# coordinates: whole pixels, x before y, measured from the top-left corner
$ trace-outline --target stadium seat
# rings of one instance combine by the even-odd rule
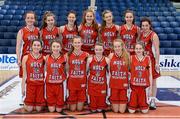
[[[7,28],[7,32],[17,32],[17,26],[10,26],[8,27]]]
[[[167,16],[166,19],[167,21],[171,22],[175,21],[175,17],[171,16]]]
[[[155,12],[155,14],[158,18],[158,16],[163,16],[163,13],[161,12]]]
[[[176,55],[180,55],[180,48],[176,48]]]
[[[175,27],[174,29],[174,33],[179,34],[180,34],[180,27]]]
[[[0,46],[10,46],[11,44],[11,40],[7,39],[0,39]]]
[[[3,39],[4,37],[4,32],[0,32],[0,39]]]
[[[179,22],[180,22],[180,16],[176,16],[176,21]]]
[[[11,20],[10,25],[13,26],[19,26],[19,20]]]
[[[6,32],[5,34],[4,32],[4,38],[7,39],[16,39],[16,35],[17,33],[10,32]]]
[[[163,40],[167,40],[167,34],[161,33],[159,35],[158,33],[159,39],[165,41]]]
[[[11,46],[16,46],[16,39],[11,39]]]
[[[176,40],[178,41],[171,41],[171,46],[174,48],[180,48],[180,41]]]
[[[154,30],[157,34],[163,33],[164,32],[163,28],[159,27],[155,27]]]
[[[160,48],[160,54],[163,55],[164,53],[164,48]]]
[[[4,19],[4,15],[0,14],[0,20],[3,20]]]
[[[4,15],[4,20],[11,20],[13,16],[14,15]]]
[[[15,54],[16,52],[16,47],[8,47],[8,54]]]
[[[165,48],[164,51],[165,54],[170,55],[175,55],[176,53],[176,48]]]
[[[13,20],[22,20],[22,15],[14,15],[13,18]]]
[[[1,9],[0,12],[0,14],[5,15],[7,11],[6,9]]]
[[[164,33],[171,34],[169,33],[173,33],[173,28],[169,27],[165,27],[167,28],[162,28],[164,29]]]
[[[166,36],[168,36],[168,40],[177,40],[178,37],[177,34],[171,33]]]
[[[165,16],[171,16],[171,12],[164,11],[163,14],[163,16],[167,17]]]
[[[7,31],[7,27],[5,26],[0,26],[0,32],[6,32]]]
[[[14,15],[15,14],[15,10],[7,10],[6,14],[9,15]]]
[[[155,28],[156,27],[160,27],[160,23],[158,22],[152,22],[152,26]]]
[[[159,16],[157,17],[158,21],[162,22],[166,21],[166,17],[162,16]]]
[[[1,20],[1,25],[9,26],[10,24],[10,20]]]
[[[8,48],[5,46],[0,46],[0,54],[7,54],[8,52]]]
[[[160,47],[163,48],[170,48],[171,46],[171,41],[160,41]]]
[[[173,28],[178,27],[179,27],[179,25],[180,23],[175,21],[171,21],[173,22],[169,22],[171,27]]]
[[[166,21],[160,23],[161,25],[161,27],[165,28],[170,26],[169,22],[164,22]]]
[[[20,9],[15,11],[15,15],[21,15],[21,16],[25,14],[23,13],[25,13],[23,9]]]

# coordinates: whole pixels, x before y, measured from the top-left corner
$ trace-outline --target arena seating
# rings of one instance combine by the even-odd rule
[[[121,25],[123,22],[123,14],[124,10],[129,9],[133,10],[135,13],[136,24],[139,25],[141,18],[145,16],[149,17],[152,21],[153,28],[157,33],[160,39],[160,48],[161,54],[180,54],[180,48],[179,50],[180,42],[180,12],[177,12],[175,8],[169,0],[96,0],[97,11],[100,15],[106,9],[111,10],[114,16],[114,20],[116,24]],[[6,0],[4,5],[0,7],[0,53],[15,53],[16,36],[17,32],[24,24],[23,16],[25,12],[31,10],[35,11],[38,17],[38,26],[42,25],[41,24],[42,16],[44,12],[48,10],[53,11],[56,15],[57,24],[58,26],[62,25],[66,23],[66,16],[69,10],[75,10],[77,13],[77,20],[78,24],[81,22],[83,10],[87,9],[90,4],[90,0],[61,0],[63,1],[57,0],[38,0],[40,1],[34,0]]]

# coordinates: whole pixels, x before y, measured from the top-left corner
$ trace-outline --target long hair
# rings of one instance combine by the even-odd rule
[[[76,18],[77,14],[75,11],[72,10],[67,13],[67,18],[70,14],[74,14]],[[77,18],[74,23],[74,25],[76,29],[77,31],[78,29]]]
[[[147,17],[143,17],[140,22],[140,26],[142,29],[142,22],[148,22],[150,26],[150,30],[153,30],[152,25],[152,24],[151,20]]]
[[[126,49],[125,46],[124,42],[120,39],[115,39],[113,42],[113,46],[115,42],[119,42],[121,44],[122,50],[122,56],[125,60],[126,65],[129,67],[130,65],[130,61],[129,54]]]
[[[46,23],[47,17],[52,16],[54,19],[55,21],[55,14],[54,14],[50,11],[46,11],[43,16],[41,29],[45,28],[46,26],[47,28],[47,21]],[[54,26],[56,24],[55,22]]]
[[[82,38],[79,36],[77,35],[73,37],[72,42],[73,44],[74,40],[75,39],[80,39],[82,43]],[[74,47],[72,46],[70,51],[68,52],[68,56],[71,55],[74,50]]]
[[[52,45],[53,43],[57,43],[60,44],[61,50],[60,49],[60,54],[62,54],[62,43],[60,39],[58,38],[54,39],[50,42],[50,50],[52,55]]]
[[[28,13],[29,14],[33,14],[35,19],[35,21],[34,25],[37,25],[37,17],[34,11],[28,11],[24,14],[23,18],[26,19]]]
[[[137,43],[136,41],[135,48],[137,44],[138,45],[141,45],[144,50],[143,55],[143,56],[147,55],[145,53],[145,43],[142,41],[138,41]]]
[[[33,39],[31,42],[30,47],[32,48],[34,42],[38,41],[39,42],[41,46],[41,51],[40,49],[39,53],[42,53],[43,43],[43,41],[39,39]],[[31,49],[31,51],[32,51],[32,50]]]
[[[133,19],[132,24],[135,24],[135,16],[133,11],[131,10],[126,10],[124,13],[124,21],[125,25],[126,23],[125,17],[127,13],[131,13],[133,15]]]
[[[84,11],[83,14],[82,23],[80,24],[85,25],[86,21],[86,17],[85,19],[87,13],[89,12],[93,13],[94,19],[92,25],[95,30],[98,31],[98,25],[95,18],[95,14],[93,10],[89,9],[88,9]]]

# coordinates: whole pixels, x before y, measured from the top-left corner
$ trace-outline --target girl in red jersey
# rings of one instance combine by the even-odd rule
[[[20,68],[19,71],[19,76],[21,79],[23,74],[22,69],[22,60],[23,56],[27,55],[30,51],[30,45],[32,40],[40,38],[39,37],[39,28],[38,28],[34,26],[36,21],[36,16],[34,12],[32,11],[30,11],[25,14],[25,20],[26,26],[20,29],[17,34],[16,45],[16,52],[18,64]]]
[[[103,47],[103,43],[99,43],[101,42],[97,43],[96,42],[95,49],[95,55],[91,57],[88,58],[87,63],[87,67],[89,72],[88,79],[88,94],[90,98],[90,102],[89,106],[92,111],[101,111],[106,109],[107,107],[106,101],[107,91],[107,75],[109,64],[109,60],[108,58],[103,56],[103,51],[104,51]]]
[[[36,40],[33,40],[31,45],[32,51],[28,54],[23,57],[22,64],[23,70],[22,87],[22,95],[25,96],[25,100],[24,101],[25,105],[25,109],[29,112],[32,112],[34,107],[35,107],[36,111],[41,111],[43,106],[45,106],[44,91],[44,70],[45,58],[40,52],[42,49],[42,42],[38,39],[34,39]]]
[[[127,50],[131,55],[135,54],[134,51],[134,46],[138,38],[140,33],[140,29],[139,27],[135,25],[135,20],[134,16],[135,18],[133,11],[129,10],[126,10],[124,14],[125,24],[121,25],[119,30],[121,38],[125,44],[125,46]]]
[[[54,112],[56,110],[57,112],[61,112],[64,105],[64,94],[63,85],[63,81],[66,80],[66,74],[65,70],[66,60],[64,55],[62,55],[61,50],[61,42],[58,40],[52,40],[51,45],[50,43],[50,48],[52,53],[50,55],[46,56],[46,73],[47,71],[46,80],[46,96],[47,100],[48,108],[50,112]]]
[[[52,12],[48,11],[46,11],[43,16],[43,19],[41,31],[41,39],[42,39],[44,44],[43,47],[44,45],[43,50],[43,54],[45,55],[50,54],[50,41],[60,36],[59,35],[58,27],[55,26],[55,16]]]
[[[79,35],[80,35],[83,41],[82,50],[88,52],[90,54],[94,54],[94,46],[96,42],[98,39],[97,40],[98,36],[98,27],[99,27],[95,19],[95,15],[93,11],[88,9],[89,10],[84,11],[83,16],[82,22],[80,26],[79,27],[78,32],[79,30]]]
[[[147,113],[149,109],[148,102],[147,104],[147,99],[146,88],[149,87],[149,92],[151,95],[152,87],[152,77],[151,64],[151,60],[149,56],[145,54],[144,53],[145,47],[143,43],[144,42],[138,42],[135,46],[135,55],[132,55],[131,58],[131,71],[130,88],[131,88],[130,99],[128,106],[128,109],[130,113],[134,113],[135,112],[137,108],[141,108],[140,109],[142,113]]]
[[[75,35],[78,35],[78,31],[76,17],[76,12],[72,11],[70,11],[67,16],[68,23],[65,25],[60,27],[60,33],[62,37],[62,42],[63,48],[62,50],[63,54],[64,54],[70,51],[72,46],[72,40]]]
[[[150,56],[152,64],[152,74],[153,78],[152,85],[152,92],[150,104],[150,109],[156,109],[155,98],[156,98],[157,90],[157,86],[156,81],[157,83],[156,79],[159,77],[160,77],[159,59],[160,55],[159,48],[159,39],[157,34],[153,31],[152,30],[152,25],[150,19],[146,18],[143,18],[141,21],[141,27],[142,31],[140,37],[140,39],[143,43],[144,41],[145,46],[145,50],[146,54]],[[152,48],[154,48],[154,52],[155,51],[153,54]]]
[[[87,82],[86,68],[86,63],[88,55],[88,53],[81,50],[82,42],[82,41],[81,37],[77,36],[74,36],[72,44],[72,51],[70,52],[66,55],[68,60],[68,76],[67,87],[69,92],[69,96],[67,100],[67,102],[69,105],[71,111],[75,111],[76,109],[79,111],[83,110],[84,104],[84,103],[86,100],[86,86]]]
[[[103,42],[104,43],[104,47],[105,51],[104,52],[105,56],[108,56],[112,50],[113,48],[113,44],[114,38],[115,40],[118,36],[118,34],[119,26],[114,24],[113,21],[113,15],[111,11],[107,10],[105,10],[102,14],[102,19],[103,19],[100,30],[99,35],[99,40]]]
[[[129,55],[125,48],[123,41],[119,39],[115,39],[113,43],[113,45],[114,53],[112,53],[109,55],[110,63],[110,85],[109,83],[111,91],[110,101],[112,105],[112,109],[114,112],[118,112],[123,113],[125,112],[128,100],[127,96],[128,82],[129,67],[130,61]]]

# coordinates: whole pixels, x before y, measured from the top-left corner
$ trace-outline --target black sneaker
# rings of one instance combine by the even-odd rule
[[[156,106],[155,100],[151,100],[149,106],[150,110],[156,110],[157,107]]]

